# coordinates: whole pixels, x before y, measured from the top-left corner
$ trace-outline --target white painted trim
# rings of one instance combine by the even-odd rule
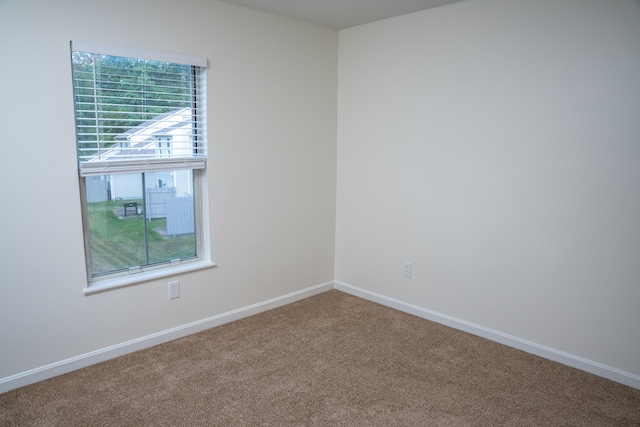
[[[87,286],[83,291],[85,296],[91,295],[114,289],[120,288],[156,279],[169,277],[190,272],[216,267],[216,263],[209,260],[200,259],[195,261],[187,261],[176,266],[172,266],[168,263],[161,264],[159,269],[157,265],[148,270],[144,269],[140,272],[106,279],[89,282]]]
[[[347,284],[339,281],[334,281],[335,289],[407,313],[488,339],[544,358],[603,377],[640,390],[640,376],[574,355],[497,331],[405,302]]]
[[[369,291],[338,281],[331,281],[292,293],[170,329],[57,362],[0,379],[0,393],[50,378],[120,356],[157,345],[276,308],[334,289],[448,326],[515,348],[636,388],[640,390],[640,376],[532,342],[424,308]]]
[[[117,357],[190,335],[204,330],[257,314],[301,300],[334,289],[334,281],[321,284],[282,296],[180,326],[125,342],[74,357],[0,379],[0,393],[50,378]]]
[[[74,51],[80,51],[106,55],[129,57],[130,58],[139,58],[149,60],[185,64],[207,68],[207,59],[202,57],[183,54],[130,47],[109,45],[75,40],[77,41],[71,41],[71,49]]]

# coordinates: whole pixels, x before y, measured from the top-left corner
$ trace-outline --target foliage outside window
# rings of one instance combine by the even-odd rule
[[[204,59],[187,57],[187,61],[167,59],[163,55],[158,59],[144,52],[140,55],[114,54],[110,48],[72,43],[72,64],[78,162],[85,234],[85,251],[90,282],[156,268],[169,267],[200,259],[202,250],[202,225],[200,184],[206,164],[205,139]]]

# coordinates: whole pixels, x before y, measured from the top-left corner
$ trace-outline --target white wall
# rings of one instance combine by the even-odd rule
[[[336,250],[336,280],[640,376],[640,95],[640,2],[631,0],[469,0],[454,4],[340,31],[339,54],[338,178]],[[413,262],[413,278],[401,278],[401,261]]]
[[[340,31],[338,82],[338,35],[336,31],[209,0],[136,0],[0,0],[0,117],[4,117],[0,177],[5,197],[0,200],[0,379],[133,340],[336,279],[343,282],[639,375],[640,260],[640,120],[640,5],[634,0],[472,0]],[[181,275],[182,297],[168,301],[166,279],[84,297],[85,275],[76,166],[68,41],[73,39],[206,56],[210,62],[208,76],[210,156],[208,180],[209,226],[217,268]],[[336,242],[334,236],[336,200],[336,102],[338,106],[338,183]],[[402,279],[399,272],[402,260],[414,262],[413,278]],[[29,154],[30,164],[22,168],[17,160]]]
[[[0,115],[3,119],[0,164],[2,189],[0,229],[0,379],[321,284],[334,278],[334,249],[336,141],[337,31],[210,0],[135,0],[0,0]],[[167,279],[84,297],[85,275],[80,207],[76,167],[69,41],[76,40],[167,51],[207,57],[210,67],[207,73],[209,138],[208,189],[210,236],[217,268],[181,275],[181,299],[168,301]]]

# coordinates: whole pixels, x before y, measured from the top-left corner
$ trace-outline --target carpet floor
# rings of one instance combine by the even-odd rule
[[[0,426],[398,426],[640,426],[640,390],[639,390],[334,290],[283,307],[4,393],[0,395]]]

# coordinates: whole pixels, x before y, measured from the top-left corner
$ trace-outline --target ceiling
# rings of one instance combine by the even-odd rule
[[[222,1],[304,21],[338,29],[342,29],[383,19],[457,2],[463,0],[222,0]]]

